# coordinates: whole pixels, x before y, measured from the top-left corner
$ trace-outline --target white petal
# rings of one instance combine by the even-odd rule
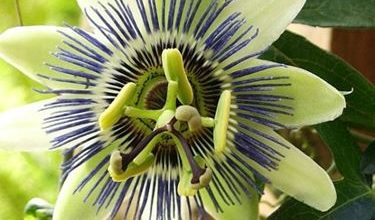
[[[146,29],[142,20],[142,16],[137,5],[136,1],[97,0],[77,0],[80,7],[88,22],[92,28],[97,38],[108,47],[115,51],[120,47],[124,47],[124,42],[128,42],[124,35],[130,36],[130,31],[134,32],[138,31],[143,35],[146,33]],[[134,25],[130,25],[130,28],[126,27],[123,22],[124,13],[123,4],[130,9],[132,19],[134,19],[137,28],[134,27]],[[110,5],[120,12],[121,16],[118,15],[110,6]],[[116,38],[115,33],[119,35],[122,40],[121,42]],[[138,32],[137,33],[137,39],[140,39]],[[135,44],[134,40],[131,44]],[[126,53],[130,53],[127,50]],[[122,54],[116,54],[120,56]]]
[[[68,83],[63,81],[81,81],[86,82],[86,78],[76,76],[69,74],[65,74],[52,70],[47,64],[78,71],[87,72],[88,70],[70,63],[60,60],[51,54],[57,52],[59,46],[60,47],[68,51],[74,50],[63,43],[65,37],[58,31],[61,31],[67,34],[71,34],[74,32],[68,28],[57,27],[53,26],[27,26],[25,27],[17,27],[9,29],[0,34],[0,58],[17,68],[27,76],[48,87],[55,89],[67,88],[77,89],[86,87],[86,83]],[[81,41],[84,43],[87,41]],[[77,37],[76,35],[71,35]]]
[[[328,174],[317,164],[313,160],[284,139],[275,132],[270,129],[245,120],[239,119],[240,122],[265,134],[272,137],[276,142],[242,129],[244,133],[264,143],[283,155],[276,170],[268,170],[257,163],[249,159],[248,162],[252,166],[260,173],[270,180],[272,185],[298,200],[321,211],[326,211],[334,205],[337,198],[334,186]],[[275,143],[277,142],[282,144]]]
[[[42,101],[7,111],[0,114],[0,149],[11,150],[36,151],[34,150],[47,150],[50,146],[50,140],[42,128],[43,116],[43,112],[38,111],[46,104],[52,100],[47,101]]]
[[[269,101],[264,101],[262,103],[282,105],[290,107],[291,109],[280,108],[274,106],[245,104],[253,107],[255,106],[277,111],[281,110],[290,114],[273,112],[269,111],[275,117],[258,116],[269,119],[288,127],[300,127],[306,125],[311,125],[333,120],[341,115],[346,105],[345,99],[343,95],[333,87],[326,82],[315,75],[305,70],[299,68],[288,66],[280,66],[267,69],[241,77],[233,79],[234,82],[240,82],[245,80],[260,79],[268,79],[261,81],[257,81],[241,84],[244,87],[250,87],[255,85],[278,84],[284,84],[287,86],[275,86],[271,89],[255,91],[243,91],[233,92],[233,97],[240,94],[253,95],[267,95],[288,97],[290,99],[284,99]],[[259,60],[252,60],[244,63],[237,67],[231,69],[231,73],[242,68],[249,68],[259,66],[270,66],[275,65],[275,63]],[[249,110],[249,114],[257,114]],[[278,79],[277,77],[284,77]]]
[[[326,172],[310,158],[303,153],[291,144],[287,144],[291,149],[279,148],[278,150],[284,157],[280,163],[278,169],[275,171],[269,172],[264,170],[262,173],[270,180],[272,185],[278,188],[296,199],[313,207],[321,211],[326,211],[332,207],[335,203],[337,198],[334,186],[330,178]],[[277,133],[273,135],[277,138]],[[283,138],[279,137],[279,141]],[[285,140],[284,143],[288,143]]]
[[[85,197],[86,197],[91,189],[96,183],[99,179],[102,172],[108,167],[103,167],[101,171],[90,180],[87,184],[81,191],[74,193],[74,192],[79,185],[84,179],[102,160],[108,153],[108,150],[104,150],[96,155],[87,162],[77,168],[69,174],[60,191],[55,207],[53,216],[53,220],[80,219],[101,220],[105,220],[109,215],[111,211],[111,207],[106,209],[103,207],[101,211],[97,212],[97,207],[92,205],[94,200],[100,191],[104,184],[100,184],[98,187],[99,189],[95,191],[87,202],[84,202]]]
[[[47,80],[44,80],[36,75],[39,74],[51,72],[44,62],[53,62],[56,60],[50,54],[51,52],[56,50],[57,46],[62,42],[62,38],[57,31],[61,28],[50,26],[31,26],[29,27],[17,27],[9,29],[0,35],[0,57],[18,69],[29,77],[43,84],[48,85]]]
[[[260,217],[258,216],[259,212],[258,208],[259,206],[259,197],[257,192],[249,186],[249,190],[251,193],[251,195],[247,195],[245,191],[241,191],[241,192],[238,196],[241,202],[239,204],[237,200],[235,205],[226,203],[222,200],[218,199],[217,201],[219,205],[223,212],[218,212],[212,202],[210,197],[207,192],[200,190],[201,194],[203,202],[204,202],[206,211],[213,217],[217,220],[239,219],[246,220],[256,220]]]
[[[259,28],[259,35],[255,38],[250,45],[240,51],[239,56],[247,55],[252,53],[261,51],[271,45],[281,34],[292,21],[301,9],[306,0],[238,0],[232,2],[220,12],[211,24],[207,15],[211,13],[210,9],[214,8],[219,9],[224,3],[229,2],[224,0],[214,1],[202,1],[197,4],[197,1],[190,0],[182,1],[159,1],[154,0],[141,2],[141,7],[134,1],[128,1],[124,2],[129,8],[141,33],[144,34],[149,30],[152,32],[175,30],[181,34],[194,8],[198,6],[191,23],[191,27],[186,32],[187,35],[193,36],[197,25],[210,25],[199,38],[205,39],[223,23],[230,16],[238,12],[242,13],[238,20],[245,19],[246,23],[231,37],[231,43],[235,39],[252,25],[254,29],[243,38],[249,39]],[[119,30],[113,18],[123,27],[122,19],[107,5],[110,4],[117,9],[120,9],[115,0],[77,0],[83,12],[87,11],[93,22],[102,27],[108,30],[108,24],[113,27],[120,36],[123,31]],[[102,4],[109,9],[111,16],[99,5]],[[154,8],[158,16],[154,19],[151,12]],[[100,16],[97,15],[91,7],[99,11]],[[179,9],[183,9],[181,14],[179,14]],[[181,21],[178,25],[176,21]],[[155,26],[154,27],[154,23],[159,23]],[[102,18],[107,21],[103,22]]]
[[[253,27],[251,31],[242,38],[244,39],[248,39],[252,38],[258,29],[258,33],[249,45],[239,51],[220,64],[224,66],[238,59],[248,55],[260,52],[271,46],[272,43],[278,39],[280,35],[284,32],[289,24],[290,24],[300,11],[305,3],[305,0],[282,0],[284,1],[276,0],[236,0],[228,8],[224,10],[217,20],[207,32],[206,36],[208,36],[213,30],[217,28],[220,23],[230,15],[236,12],[241,12],[244,17],[246,22],[236,34],[232,38],[232,42],[249,27]]]
[[[243,0],[238,3],[238,7],[246,16],[248,22],[252,24],[259,29],[259,35],[251,45],[248,51],[259,51],[264,49],[271,45],[274,41],[278,39],[280,35],[284,32],[288,25],[290,24],[300,11],[305,3],[305,0],[282,0],[284,1],[276,0]]]

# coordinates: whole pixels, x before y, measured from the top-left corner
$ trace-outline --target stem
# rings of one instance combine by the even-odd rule
[[[124,114],[129,117],[136,118],[146,118],[156,120],[159,118],[162,113],[162,110],[151,110],[141,109],[134,107],[126,107],[125,112]]]
[[[175,110],[176,108],[176,101],[177,95],[178,85],[176,81],[169,81],[168,84],[167,96],[164,108],[163,109],[171,110]]]
[[[23,26],[23,21],[20,7],[19,0],[15,0],[15,5],[17,17],[19,25],[19,26]]]
[[[350,133],[360,142],[366,144],[368,144],[375,140],[375,137],[371,136],[372,135],[365,134],[362,132],[354,129],[350,129]]]
[[[213,118],[207,117],[201,117],[201,122],[203,127],[214,127],[215,125],[215,120]]]

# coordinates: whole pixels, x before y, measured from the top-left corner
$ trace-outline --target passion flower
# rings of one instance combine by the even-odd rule
[[[78,1],[94,31],[90,33],[78,27],[37,26],[13,28],[0,35],[0,57],[21,70],[28,76],[46,86],[41,93],[56,94],[56,98],[6,112],[1,117],[0,147],[23,150],[46,149],[62,149],[73,156],[62,165],[64,183],[55,208],[54,219],[94,219],[113,218],[120,213],[124,218],[181,219],[191,215],[194,206],[202,215],[206,212],[221,219],[250,217],[255,211],[248,205],[258,197],[254,191],[262,192],[255,183],[254,176],[317,209],[326,211],[336,202],[335,189],[328,175],[308,157],[278,135],[275,130],[324,122],[338,117],[345,106],[344,97],[334,88],[316,76],[302,69],[256,59],[280,35],[306,2],[302,0],[269,1],[247,0],[195,0],[157,0],[140,1],[114,0]]]

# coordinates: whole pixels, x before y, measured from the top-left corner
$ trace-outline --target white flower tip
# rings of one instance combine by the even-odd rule
[[[354,92],[354,88],[350,88],[352,89],[349,91],[340,91],[341,94],[345,96],[348,95],[352,94]]]
[[[327,174],[327,180],[326,184],[321,187],[321,193],[318,193],[317,197],[313,197],[311,198],[313,199],[304,201],[305,203],[318,210],[323,212],[327,211],[332,208],[335,204],[337,200],[337,196],[335,188],[331,180]]]
[[[332,121],[339,117],[343,114],[343,112],[346,107],[346,101],[343,93],[336,90],[337,95],[335,98],[335,100],[331,100],[336,103],[335,106],[336,107],[333,107],[331,112],[327,118],[327,121]]]
[[[265,170],[262,173],[265,177],[269,179],[272,185],[299,201],[320,211],[328,211],[336,202],[337,197],[334,185],[330,177],[324,169],[323,169],[310,158],[297,148],[290,144],[287,145],[291,148],[280,148],[279,151],[285,158],[279,162],[278,169],[270,172]],[[288,143],[279,137],[280,142]]]
[[[301,195],[291,195],[300,201],[318,210],[323,212],[327,211],[335,205],[337,198],[336,190],[332,181],[328,174],[322,169],[321,172],[315,174],[311,174],[315,178],[311,181],[315,182],[309,186],[312,187],[308,190],[302,191]]]
[[[327,211],[333,207],[336,203],[337,199],[337,195],[334,187],[332,184],[332,189],[327,196],[326,200],[321,200],[323,201],[319,204],[317,204],[317,209],[323,212]]]

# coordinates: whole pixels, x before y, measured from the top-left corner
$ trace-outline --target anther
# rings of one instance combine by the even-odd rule
[[[123,158],[122,153],[120,151],[116,150],[117,151],[112,152],[110,159],[110,164],[109,171],[111,176],[117,175],[116,176],[120,175],[125,171],[122,168]]]
[[[224,91],[223,91],[219,99],[216,111],[215,118],[215,123],[213,136],[215,151],[221,154],[224,150],[226,145],[227,136],[227,132],[229,121],[230,112],[231,100],[231,91],[227,90],[226,90]]]
[[[176,81],[170,80],[168,83],[168,87],[166,100],[165,105],[163,109],[170,110],[175,110],[176,108],[176,100],[178,93],[179,90],[178,85],[179,85]]]
[[[199,179],[200,180],[195,183],[192,183],[191,188],[192,186],[192,189],[198,190],[207,186],[208,186],[212,178],[212,170],[210,168],[206,168],[204,173],[200,175]]]
[[[184,67],[183,59],[182,55],[178,49],[165,49],[162,53],[162,60],[164,72],[168,81],[177,81],[179,89],[177,95],[178,99],[182,104],[186,105],[190,105],[193,101],[194,96],[193,91],[186,74]]]
[[[105,111],[100,115],[99,120],[99,125],[102,131],[110,128],[120,120],[120,119],[123,115],[123,109],[130,101],[132,99],[136,89],[136,84],[134,83],[127,83],[121,90],[119,93],[113,101]]]

